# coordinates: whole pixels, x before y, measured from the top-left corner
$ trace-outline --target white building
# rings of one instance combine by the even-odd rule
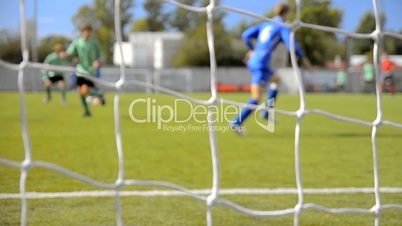
[[[151,32],[134,32],[129,34],[129,42],[122,43],[124,62],[125,66],[140,68],[153,68],[158,69],[171,67],[171,63],[175,54],[183,42],[184,38],[184,33]],[[115,42],[113,61],[115,65],[121,65],[123,62],[119,45]]]
[[[354,67],[359,66],[360,66],[366,62],[367,60],[367,56],[365,55],[352,55],[350,58],[350,66]],[[402,66],[402,56],[400,55],[389,55],[389,59],[397,65],[400,66]],[[381,62],[381,59],[380,60]]]

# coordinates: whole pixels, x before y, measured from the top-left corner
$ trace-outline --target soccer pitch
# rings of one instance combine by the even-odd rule
[[[42,104],[43,93],[26,93],[26,101],[33,160],[48,162],[105,183],[113,183],[117,180],[118,166],[114,128],[113,93],[107,93],[107,106],[91,106],[93,118],[82,118],[83,111],[76,93],[68,93],[68,106],[62,106],[60,94],[53,91],[53,100],[48,104]],[[212,185],[212,169],[210,145],[208,131],[181,131],[173,132],[159,129],[156,122],[135,123],[130,115],[130,107],[133,101],[143,98],[151,98],[157,104],[167,106],[175,104],[175,97],[161,94],[123,93],[120,102],[120,111],[125,170],[125,179],[152,180],[171,182],[192,190],[199,189],[210,189]],[[304,188],[373,188],[373,155],[371,141],[371,127],[347,123],[312,114],[305,117],[302,123],[300,144],[303,184]],[[295,117],[275,114],[277,121],[274,133],[267,132],[257,124],[253,116],[245,124],[248,136],[241,137],[231,131],[217,132],[221,177],[221,190],[238,188],[257,189],[296,188],[295,173]],[[114,196],[107,197],[85,197],[28,199],[28,225],[116,225]],[[206,225],[206,204],[188,196],[122,196],[123,221],[125,225]],[[376,119],[376,100],[374,95],[352,94],[306,94],[307,109],[319,109],[344,116],[371,122]],[[0,93],[0,158],[21,162],[24,158],[24,148],[22,143],[19,94],[15,93]],[[379,130],[377,138],[380,183],[381,187],[402,187],[402,130],[383,125]],[[26,192],[64,192],[68,194],[74,192],[97,191],[102,189],[81,182],[61,174],[40,168],[34,168],[29,171]],[[276,210],[292,208],[297,204],[297,194],[243,194],[220,195],[220,197],[248,208],[258,210]],[[305,194],[303,202],[317,204],[330,208],[360,208],[369,209],[375,205],[374,193],[340,194]],[[293,215],[273,218],[256,218],[244,215],[224,206],[216,206],[213,211],[213,225],[293,225]],[[304,210],[301,215],[300,225],[374,225],[374,215],[344,214],[329,214],[313,210]],[[20,225],[21,200],[14,198],[0,199],[0,225]],[[20,170],[0,164],[0,193],[19,193]],[[383,95],[383,111],[385,120],[402,123],[402,96],[391,97]],[[296,111],[299,107],[299,96],[280,94],[276,105],[277,109]],[[386,209],[381,214],[381,225],[400,225],[402,221],[402,210]],[[381,193],[381,204],[402,204],[402,193]],[[223,93],[218,97],[244,102],[250,97],[248,93]],[[143,119],[147,117],[147,107],[143,104],[135,108],[134,116]],[[161,187],[125,187],[122,191],[139,191],[162,190]],[[190,107],[182,103],[177,114],[182,118],[187,118]],[[197,92],[190,97],[208,100],[211,94]],[[180,125],[198,125],[196,120],[190,119]],[[216,125],[227,126],[226,122],[219,121]],[[168,126],[178,126],[172,122]]]

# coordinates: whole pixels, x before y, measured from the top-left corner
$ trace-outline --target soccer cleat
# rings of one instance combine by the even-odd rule
[[[42,102],[46,104],[50,102],[49,101],[52,99],[47,97],[43,99]]]
[[[67,106],[67,101],[66,100],[62,100],[62,104],[63,106]]]
[[[274,124],[278,123],[278,120],[276,119],[272,120],[272,118],[269,118],[269,112],[267,111],[263,111],[262,113],[261,111],[260,117],[261,119],[268,120],[272,123],[276,123]]]
[[[231,123],[230,126],[229,124],[231,130],[237,133],[238,135],[242,136],[246,136],[246,135],[244,127],[238,124]]]
[[[268,111],[262,111],[260,115],[260,118],[263,119],[268,119],[269,114]]]
[[[90,117],[93,115],[88,111],[86,111],[83,116],[84,117]]]

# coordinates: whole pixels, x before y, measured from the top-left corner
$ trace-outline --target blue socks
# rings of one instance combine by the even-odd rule
[[[268,92],[268,99],[266,103],[266,106],[270,108],[273,107],[274,107],[274,102],[276,101],[276,97],[278,92],[277,91],[277,84],[275,83],[271,83],[270,88]],[[268,119],[268,111],[263,111],[260,116],[261,118]]]
[[[268,93],[268,99],[266,102],[266,106],[272,108],[270,107],[274,107],[274,103],[275,103],[278,91],[277,90],[277,84],[275,83],[271,83]],[[237,117],[231,121],[231,124],[241,125],[248,117],[253,111],[252,109],[247,108],[243,108],[241,112],[238,117]],[[254,99],[251,99],[246,103],[252,105],[257,105],[258,103],[258,101]],[[263,118],[268,119],[268,111],[262,111],[260,116]]]
[[[247,108],[243,108],[239,116],[234,119],[231,123],[234,124],[241,125],[247,118],[252,112],[254,110]],[[257,105],[258,103],[258,101],[254,99],[251,99],[246,103],[252,105]]]

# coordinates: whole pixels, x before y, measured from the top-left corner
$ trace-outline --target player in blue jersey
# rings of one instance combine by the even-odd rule
[[[250,27],[243,32],[242,36],[250,50],[246,55],[245,62],[246,60],[248,68],[252,74],[251,85],[251,99],[246,103],[252,105],[257,105],[260,101],[262,94],[266,89],[267,85],[271,81],[270,88],[268,92],[268,100],[266,104],[269,107],[273,107],[273,100],[275,100],[277,93],[277,83],[279,82],[279,78],[268,65],[271,59],[271,54],[279,43],[283,42],[286,46],[289,52],[290,50],[290,36],[291,30],[288,28],[272,22],[263,22],[255,26]],[[244,135],[244,130],[242,124],[252,112],[254,110],[244,107],[240,114],[230,122],[231,129],[235,131],[240,135]],[[274,9],[275,16],[272,21],[283,23],[288,20],[291,13],[291,8],[288,4],[280,3]],[[311,69],[311,65],[308,59],[304,57],[302,50],[298,47],[297,43],[294,43],[296,55],[301,58],[303,65]],[[256,40],[256,45],[253,44],[253,40]],[[267,111],[265,117],[268,118]]]

